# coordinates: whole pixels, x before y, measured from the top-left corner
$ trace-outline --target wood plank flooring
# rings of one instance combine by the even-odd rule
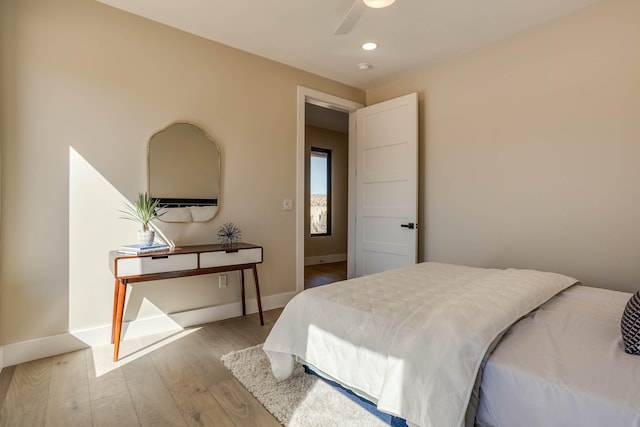
[[[347,279],[347,266],[346,261],[342,262],[328,263],[305,266],[304,270],[305,284],[305,289],[323,285]]]
[[[124,341],[120,351],[121,360],[115,363],[111,362],[113,347],[109,345],[74,352],[38,360],[3,369],[0,373],[0,427],[77,426],[218,426],[223,427],[268,426],[281,426],[278,422],[230,373],[220,362],[220,357],[228,352],[263,343],[282,309],[264,312],[265,326],[260,326],[257,314],[220,321],[188,329],[177,334],[168,334]]]

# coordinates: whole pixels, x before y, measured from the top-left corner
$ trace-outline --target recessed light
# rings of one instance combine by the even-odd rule
[[[367,42],[362,45],[362,49],[369,51],[377,48],[377,44],[374,42]]]
[[[372,65],[368,63],[359,63],[358,66],[360,70],[368,70],[372,68]]]
[[[363,0],[363,1],[368,7],[375,8],[383,8],[389,6],[395,2],[395,0]]]

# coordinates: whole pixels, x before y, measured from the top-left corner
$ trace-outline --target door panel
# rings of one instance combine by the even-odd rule
[[[417,263],[417,229],[401,227],[402,224],[417,223],[417,137],[418,133],[417,108],[417,95],[415,93],[360,109],[356,112],[356,206],[355,269],[357,277],[411,264]]]
[[[408,207],[406,201],[411,196],[407,191],[405,182],[399,181],[381,182],[367,183],[363,185],[363,209],[384,209],[388,212],[387,215],[400,214],[404,212]]]
[[[364,251],[363,258],[363,271],[371,271],[367,274],[373,274],[376,272],[384,271],[401,267],[406,265],[406,256],[399,254],[393,254],[377,251]]]

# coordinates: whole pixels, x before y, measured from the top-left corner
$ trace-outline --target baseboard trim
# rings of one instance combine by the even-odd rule
[[[343,254],[335,254],[323,255],[319,256],[305,257],[304,262],[304,266],[312,265],[316,265],[320,264],[338,262],[347,261],[347,254],[345,253]]]
[[[26,362],[95,346],[109,344],[111,339],[111,324],[106,324],[97,327],[10,344],[0,347],[0,369]],[[240,301],[232,303],[141,319],[123,323],[123,340],[164,332],[168,332],[215,321],[241,316],[242,312],[242,305]],[[284,307],[297,292],[287,292],[262,298],[262,307],[264,311]],[[246,306],[248,314],[258,313],[257,299],[247,299]]]
[[[55,355],[83,349],[88,347],[86,344],[69,333],[55,335],[6,345],[4,347],[2,364],[5,366],[11,366],[38,359]]]

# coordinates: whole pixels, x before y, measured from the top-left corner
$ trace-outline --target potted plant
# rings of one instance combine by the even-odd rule
[[[120,210],[125,216],[120,218],[139,222],[142,226],[142,230],[138,230],[138,242],[142,245],[150,245],[154,242],[155,234],[154,230],[149,230],[149,224],[153,219],[161,217],[165,212],[159,212],[159,199],[154,199],[146,193],[139,193],[136,200],[132,203],[125,203],[126,210]]]

